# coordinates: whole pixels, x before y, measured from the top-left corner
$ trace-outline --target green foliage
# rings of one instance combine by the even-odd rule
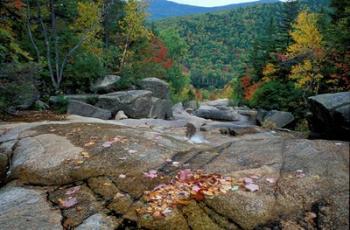
[[[37,70],[36,65],[32,63],[24,64],[12,63],[14,64],[4,64],[0,65],[0,113],[7,113],[21,105],[26,101],[31,100],[33,90],[35,90],[33,84],[33,76],[37,75]]]
[[[261,108],[269,110],[276,109],[276,110],[289,111],[293,112],[300,111],[301,106],[303,107],[302,91],[298,89],[294,86],[293,82],[289,82],[285,83],[280,81],[271,81],[266,83],[259,88],[254,95],[252,100],[249,103],[249,105],[255,108]]]

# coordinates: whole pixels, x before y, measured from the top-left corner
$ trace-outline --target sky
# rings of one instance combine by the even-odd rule
[[[168,0],[170,1],[183,4],[191,5],[208,7],[219,6],[227,5],[236,3],[253,2],[258,0]]]

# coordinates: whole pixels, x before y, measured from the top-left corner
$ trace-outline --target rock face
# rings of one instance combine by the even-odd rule
[[[11,166],[12,176],[26,182],[42,184],[42,183],[51,184],[58,184],[72,181],[73,172],[71,173],[74,168],[68,166],[66,161],[79,161],[84,159],[80,153],[84,150],[73,145],[63,137],[52,134],[44,134],[31,138],[23,138],[17,143],[17,147],[14,153]]]
[[[129,118],[125,115],[124,111],[120,110],[122,111],[118,111],[118,112],[115,116],[115,120],[122,120],[127,119]]]
[[[238,114],[233,111],[233,109],[226,107],[219,109],[217,107],[211,106],[202,105],[195,113],[198,117],[201,117],[207,119],[219,120],[228,121],[234,121],[239,120]]]
[[[314,96],[309,98],[310,107],[312,114],[311,123],[311,127],[312,131],[319,133],[324,137],[328,138],[345,139],[350,140],[350,92],[342,92],[344,93],[329,94],[325,94]]]
[[[69,100],[67,111],[68,114],[73,114],[88,117],[98,118],[100,119],[107,120],[111,118],[112,116],[111,111],[110,111],[93,106],[89,104],[87,104],[83,102],[72,100],[70,102]]]
[[[153,93],[153,96],[162,99],[169,99],[169,84],[166,82],[157,78],[146,78],[141,81],[140,85],[142,89],[150,91]]]
[[[229,99],[219,99],[212,101],[202,102],[201,105],[210,106],[216,107],[217,108],[228,107],[229,105]]]
[[[121,78],[120,76],[112,75],[108,75],[104,77],[97,80],[91,87],[91,91],[96,92],[103,93],[107,93],[115,91],[117,87],[116,87]]]
[[[108,94],[100,95],[97,102],[96,106],[110,111],[114,114],[121,110],[124,111],[127,116],[131,118],[144,118],[149,116],[150,110],[152,106],[152,92],[144,90],[135,90],[131,91],[122,91]]]
[[[118,224],[110,217],[103,214],[94,214],[88,218],[80,225],[75,229],[80,230],[105,230],[116,229],[118,226]]]
[[[8,186],[0,190],[0,223],[1,229],[16,229],[20,230],[33,229],[51,229],[56,230],[63,229],[61,222],[62,217],[59,210],[54,210],[44,196],[46,196],[45,191],[13,186]]]
[[[257,115],[257,119],[260,124],[266,127],[275,128],[281,128],[285,127],[294,121],[294,117],[292,113],[288,112],[279,111],[275,110],[269,111],[260,110]]]
[[[0,138],[0,146],[10,141],[16,141],[10,151],[12,156],[8,179],[14,181],[0,189],[0,227],[6,229],[27,229],[29,225],[36,229],[60,229],[64,228],[93,229],[167,229],[308,229],[349,229],[349,142],[300,139],[295,133],[278,131],[272,132],[254,127],[258,132],[246,132],[237,136],[221,135],[217,128],[238,128],[232,124],[224,126],[220,123],[204,126],[210,130],[198,133],[207,141],[200,144],[191,143],[185,137],[186,128],[177,121],[147,122],[136,120],[149,125],[140,127],[136,124],[128,126],[128,120],[123,121],[123,126],[116,125],[117,121],[99,121],[95,123],[82,117],[82,120],[59,122],[0,125],[0,130],[7,129]],[[235,188],[230,186],[227,192],[214,195],[206,194],[184,201],[162,217],[142,214],[139,210],[148,206],[143,197],[146,191],[155,191],[166,184],[174,181],[175,175],[185,169],[200,170],[205,173],[230,177],[241,184]],[[252,192],[243,188],[248,179],[258,186],[258,191]],[[157,175],[149,176],[151,170],[155,170]]]
[[[165,119],[169,119],[173,117],[172,112],[172,104],[170,100],[166,99],[162,99],[154,97],[152,97],[152,105],[149,116],[147,117],[152,118]]]

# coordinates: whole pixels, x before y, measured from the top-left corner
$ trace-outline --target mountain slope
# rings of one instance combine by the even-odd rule
[[[257,61],[261,60],[278,46],[284,46],[279,44],[279,35],[281,32],[288,33],[285,29],[281,30],[284,3],[279,2],[270,4],[258,4],[226,11],[181,17],[170,18],[156,22],[156,26],[160,31],[171,29],[175,29],[188,45],[189,49],[188,56],[184,58],[184,66],[190,71],[192,82],[197,88],[221,88],[234,77],[240,76],[252,70],[251,66],[256,65]],[[300,9],[308,8],[312,11],[319,11],[328,5],[329,0],[306,0],[300,5]]]
[[[229,5],[217,7],[202,7],[180,4],[176,3],[165,0],[149,0],[148,3],[149,4],[148,11],[150,15],[150,20],[157,20],[177,16],[183,16],[197,14],[201,14],[206,13],[226,10],[243,7],[255,5],[261,3],[272,3],[280,1],[278,0],[258,0],[254,2],[246,3],[231,4]]]

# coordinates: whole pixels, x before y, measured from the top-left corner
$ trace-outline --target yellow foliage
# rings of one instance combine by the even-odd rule
[[[288,54],[293,57],[298,55],[307,53],[312,52],[312,54],[321,59],[324,55],[323,48],[323,39],[321,34],[317,27],[318,15],[314,13],[310,13],[306,11],[303,11],[299,13],[295,23],[292,25],[293,30],[289,33],[294,41],[294,43],[288,47]]]
[[[323,76],[315,71],[315,68],[310,60],[306,59],[304,62],[297,65],[293,66],[289,78],[296,81],[296,86],[300,88],[304,88],[307,87],[314,91],[317,91],[318,86],[317,88],[318,83],[323,79]]]
[[[262,80],[265,82],[266,82],[270,81],[274,74],[278,72],[278,68],[273,64],[272,63],[268,63],[264,68],[263,70],[263,74],[264,76]]]

